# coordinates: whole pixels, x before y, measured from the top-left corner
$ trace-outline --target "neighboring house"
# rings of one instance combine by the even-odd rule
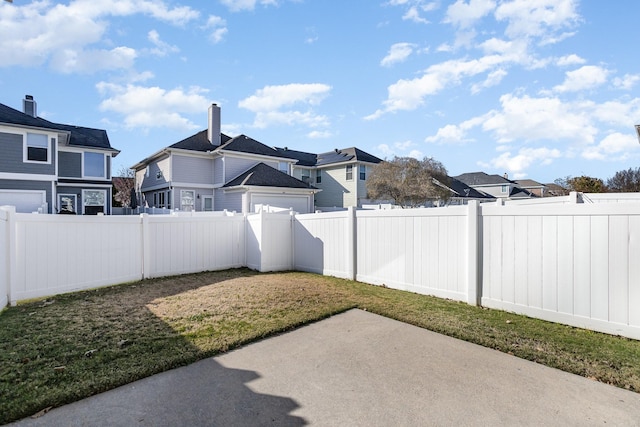
[[[483,172],[475,172],[458,175],[454,178],[474,189],[480,191],[496,198],[505,199],[520,199],[537,197],[527,190],[520,187],[513,181],[510,181],[506,175],[502,176],[498,175],[489,175]]]
[[[50,122],[37,116],[37,105],[32,96],[27,95],[23,101],[23,111],[19,111],[0,103],[0,147],[2,154],[0,158],[0,205],[14,205],[18,212],[67,213],[84,214],[111,213],[112,188],[111,175],[111,159],[120,152],[111,147],[106,131],[102,130]]]
[[[242,134],[232,138],[220,132],[220,108],[214,104],[209,108],[209,123],[208,128],[159,151],[131,167],[135,172],[137,193],[143,206],[194,211],[217,211],[226,210],[246,213],[254,212],[263,206],[285,209],[291,208],[300,213],[314,212],[314,196],[319,190],[307,182],[295,178],[290,175],[296,160],[280,155],[277,150]]]
[[[481,203],[495,201],[496,197],[493,196],[478,190],[453,177],[449,177],[449,182],[446,186],[451,192],[451,196],[448,202],[449,205],[466,205],[471,200],[475,200]]]
[[[545,196],[550,197],[561,196],[565,196],[570,194],[570,191],[563,187],[555,183],[548,183],[546,184],[545,185],[546,189]]]
[[[521,188],[526,190],[538,197],[544,197],[548,196],[546,186],[536,181],[529,179],[524,179],[522,180],[515,180],[516,185]]]
[[[294,164],[292,173],[295,178],[311,183],[323,192],[316,194],[316,208],[331,208],[362,207],[363,202],[368,203],[366,183],[372,168],[382,160],[355,147],[334,150],[327,153],[315,154],[292,150],[286,148],[275,148],[281,156],[287,157],[299,161]]]

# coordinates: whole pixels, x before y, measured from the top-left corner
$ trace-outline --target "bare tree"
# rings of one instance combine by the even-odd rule
[[[135,172],[131,169],[123,167],[119,170],[118,175],[112,179],[114,189],[115,189],[113,198],[115,202],[124,207],[131,207],[131,194],[135,184]]]
[[[450,191],[447,187],[449,181],[446,169],[440,162],[432,158],[425,158],[421,161],[410,157],[395,157],[391,160],[382,162],[374,166],[367,182],[368,198],[381,199],[390,198],[403,208],[420,206],[429,200],[448,200],[450,196]]]
[[[612,192],[640,192],[640,167],[635,169],[631,168],[630,169],[616,172],[615,175],[607,180],[607,185]]]

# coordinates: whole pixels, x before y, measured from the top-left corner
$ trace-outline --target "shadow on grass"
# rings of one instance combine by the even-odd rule
[[[61,406],[173,368],[180,367],[241,345],[250,340],[242,338],[219,343],[218,348],[203,351],[150,309],[161,298],[180,298],[181,294],[239,277],[253,277],[256,273],[242,269],[152,280],[58,296],[13,307],[0,313],[0,425],[40,412],[41,417],[24,420],[25,425],[75,424],[90,425],[113,425],[115,415],[135,417],[123,419],[121,425],[138,423],[143,419],[148,425],[258,424],[266,422],[282,425],[304,425],[304,420],[287,414],[298,406],[292,399],[254,393],[244,384],[258,377],[258,373],[224,368],[212,359],[205,360],[195,369],[182,371],[177,375],[147,378],[140,386],[132,384],[105,395],[93,396],[84,421],[77,420],[75,411],[68,419],[69,409],[63,408],[43,414],[48,408]]]

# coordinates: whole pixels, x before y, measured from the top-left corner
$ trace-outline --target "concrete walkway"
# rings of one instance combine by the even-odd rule
[[[326,426],[533,425],[584,426],[588,425],[629,426],[640,425],[640,395],[513,357],[508,355],[359,310],[351,311],[291,332],[256,343],[226,354],[154,376],[49,412],[40,418],[21,420],[19,426],[290,426],[313,425]]]

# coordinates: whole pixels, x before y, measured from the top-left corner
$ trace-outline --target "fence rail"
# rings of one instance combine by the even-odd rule
[[[14,210],[0,208],[0,266],[7,266],[0,273],[0,307],[25,299],[154,277],[245,266],[260,271],[300,270],[339,277],[511,311],[547,320],[640,339],[640,250],[640,203],[624,203],[501,205],[472,202],[467,206],[404,210],[346,211],[299,215],[263,212],[251,215],[218,214],[185,216],[179,215],[77,217],[57,215],[16,214]]]

